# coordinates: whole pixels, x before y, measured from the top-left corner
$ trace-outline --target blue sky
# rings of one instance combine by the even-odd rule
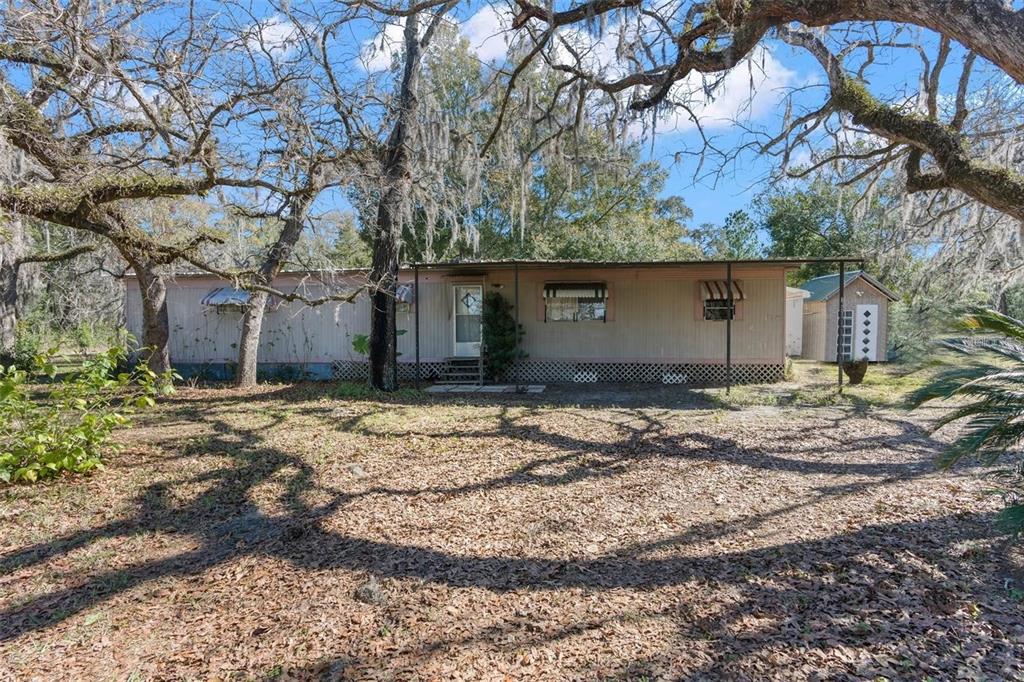
[[[777,41],[767,41],[753,53],[752,63],[733,70],[710,99],[697,106],[702,125],[719,148],[733,150],[753,141],[752,131],[759,130],[774,135],[780,128],[784,116],[783,96],[794,87],[804,88],[796,98],[797,103],[818,108],[827,96],[822,68],[804,52]],[[697,158],[688,155],[701,148],[701,138],[684,112],[659,114],[658,134],[645,144],[646,153],[667,168],[670,174],[664,193],[682,196],[694,213],[693,226],[708,222],[719,223],[732,211],[743,208],[768,187],[766,181],[774,161],[749,148],[726,166],[706,158],[699,174]],[[463,34],[482,61],[502,62],[506,47],[508,12],[502,5],[476,4],[464,5],[458,14]],[[875,64],[865,72],[872,92],[885,96],[898,92],[917,93],[921,62],[915,52],[904,50],[878,51]],[[615,23],[611,19],[602,34],[588,33],[586,28],[573,28],[577,48],[584,45],[594,63],[606,68],[614,62]],[[943,79],[955,81],[962,53],[954,50]],[[388,50],[373,55],[370,72],[390,62]],[[686,84],[688,93],[701,93],[701,77],[695,74]],[[384,44],[390,38],[396,45],[402,29],[396,25],[385,31]],[[922,38],[906,34],[920,32],[916,29],[904,29],[901,39],[908,43]],[[923,43],[934,47],[934,40],[924,36]],[[893,28],[881,24],[880,34]]]
[[[769,41],[754,51],[751,62],[733,70],[709,98],[694,105],[706,133],[720,149],[733,150],[753,141],[753,130],[773,134],[779,130],[784,114],[783,95],[795,87],[803,88],[797,98],[797,104],[819,107],[827,95],[820,66],[805,53],[777,41]],[[768,188],[766,180],[774,160],[747,149],[725,166],[706,157],[698,174],[698,159],[691,154],[701,148],[701,139],[685,111],[659,113],[658,134],[646,140],[644,152],[667,168],[670,174],[664,193],[682,196],[694,212],[693,227],[706,222],[721,223],[730,212],[747,207],[756,196]],[[353,79],[375,73],[386,84],[392,53],[399,48],[402,29],[398,21],[381,31],[369,22],[353,24],[338,39],[337,50],[353,63]],[[506,53],[510,12],[504,4],[464,3],[456,13],[461,32],[482,62],[501,64]],[[915,53],[900,50],[878,54],[876,64],[866,72],[871,90],[881,96],[900,91],[916,93],[921,63]],[[582,27],[572,27],[569,39],[586,48],[588,56],[599,68],[615,69],[615,25],[611,21],[600,35]],[[269,40],[288,39],[289,21],[268,7],[263,15],[264,34]],[[691,98],[703,99],[703,80],[696,74],[683,85]],[[954,51],[944,78],[955,81],[962,54]],[[262,13],[253,6],[253,17]]]

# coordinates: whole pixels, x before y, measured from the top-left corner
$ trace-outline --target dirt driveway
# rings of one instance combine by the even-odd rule
[[[583,679],[1004,679],[1024,676],[1024,587],[1015,568],[1020,559],[992,529],[995,501],[978,471],[936,472],[931,461],[938,445],[905,413],[866,408],[718,408],[657,400],[573,406],[556,397],[479,401],[403,396],[387,401],[338,397],[322,386],[264,387],[247,392],[185,389],[122,438],[128,447],[95,476],[0,491],[0,679]]]

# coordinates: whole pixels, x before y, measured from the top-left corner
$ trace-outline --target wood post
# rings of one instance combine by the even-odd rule
[[[726,390],[728,394],[731,390],[732,380],[732,323],[734,306],[733,291],[732,268],[732,262],[726,263],[727,285],[727,306],[726,329]]]
[[[838,392],[842,394],[843,382],[843,360],[842,356],[844,321],[843,317],[844,313],[845,266],[845,261],[841,260],[839,271],[839,285],[837,333],[836,351],[837,369]]]
[[[518,260],[514,264],[514,305],[515,339],[513,361],[513,375],[516,393],[520,392],[519,371],[519,342],[520,312],[519,279],[519,269]]]

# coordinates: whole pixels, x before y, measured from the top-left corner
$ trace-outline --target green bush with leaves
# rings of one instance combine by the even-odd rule
[[[914,394],[911,401],[917,406],[936,400],[956,400],[949,412],[938,420],[936,428],[955,423],[963,424],[959,434],[939,459],[942,466],[949,467],[967,457],[976,457],[984,464],[992,466],[1002,462],[1009,465],[994,472],[1002,484],[997,490],[1008,504],[1000,518],[1000,524],[1007,531],[1018,534],[1024,531],[1024,374],[1024,323],[993,310],[977,308],[964,315],[958,326],[969,334],[959,339],[945,341],[941,344],[956,355],[957,361]]]
[[[24,370],[31,370],[35,363],[35,358],[41,353],[44,346],[43,337],[37,326],[24,320],[19,320],[15,328],[14,343],[7,352],[0,352],[0,366],[14,366]]]
[[[482,333],[483,349],[487,362],[488,375],[492,380],[497,379],[518,359],[526,357],[525,353],[518,349],[518,345],[524,334],[521,324],[517,326],[514,318],[512,304],[497,291],[489,291],[484,294],[482,316]]]
[[[0,482],[33,482],[54,476],[64,471],[79,473],[102,467],[102,456],[116,449],[110,438],[114,429],[128,425],[133,415],[154,405],[156,396],[172,391],[173,373],[158,375],[142,364],[125,371],[127,352],[117,346],[84,362],[78,370],[58,381],[52,352],[37,357],[33,368],[28,371],[14,366],[0,367]]]

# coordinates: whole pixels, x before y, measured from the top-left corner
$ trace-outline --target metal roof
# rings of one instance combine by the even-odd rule
[[[413,262],[402,265],[401,269],[407,271],[417,268],[424,270],[454,270],[555,268],[659,268],[720,265],[723,269],[727,265],[776,265],[795,268],[810,263],[861,263],[864,259],[860,256],[803,259],[795,258],[742,259],[732,260],[713,259],[697,260],[632,261],[564,260],[503,259],[497,260],[466,260],[435,262]],[[283,271],[278,276],[287,277],[304,276],[327,277],[368,274],[370,268],[339,268],[333,269]],[[176,278],[219,277],[211,273],[200,271],[187,271],[166,275],[171,280]],[[125,276],[134,277],[134,271],[128,271]]]
[[[817,277],[807,281],[799,287],[810,293],[808,301],[826,301],[839,292],[839,274],[835,273]],[[883,285],[876,279],[861,269],[845,273],[845,285],[847,286],[857,279],[862,278],[869,284],[877,289],[892,301],[898,300],[897,295]]]
[[[727,265],[776,265],[796,267],[810,263],[858,263],[864,260],[861,256],[812,259],[782,258],[724,260],[720,259],[647,261],[607,261],[585,260],[527,260],[513,259],[491,260],[466,260],[426,263],[412,263],[402,268],[417,267],[424,269],[461,269],[538,268],[650,268],[719,265],[723,267]]]

